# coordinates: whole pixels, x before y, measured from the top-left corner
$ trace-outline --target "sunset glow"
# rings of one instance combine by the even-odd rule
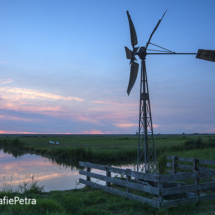
[[[0,58],[0,133],[11,134],[44,134],[133,134],[138,130],[139,122],[140,78],[140,60],[135,61],[139,64],[139,70],[136,82],[129,96],[127,94],[130,71],[130,62],[126,57],[124,46],[132,50],[128,19],[126,13],[128,9],[137,32],[138,46],[145,46],[151,33],[164,12],[168,8],[167,13],[152,38],[151,42],[175,52],[191,52],[195,53],[200,49],[206,49],[215,50],[214,40],[215,34],[213,19],[215,5],[214,1],[205,2],[197,1],[194,8],[192,2],[183,0],[157,2],[154,8],[154,2],[148,1],[125,2],[85,1],[81,2],[77,1],[53,2],[44,2],[40,0],[32,2],[13,1],[13,3],[3,2],[0,9],[1,16],[4,21],[1,25]],[[193,56],[177,55],[147,55],[146,60],[147,75],[154,133],[176,134],[185,133],[215,133],[215,95],[215,63],[197,59]],[[149,49],[160,49],[154,47],[150,44]]]

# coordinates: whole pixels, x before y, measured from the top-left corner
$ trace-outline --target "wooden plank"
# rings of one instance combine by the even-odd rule
[[[199,171],[206,170],[213,170],[211,168],[199,167],[197,167],[198,172]]]
[[[208,183],[203,183],[192,185],[187,185],[179,187],[163,188],[160,189],[164,196],[165,195],[176,194],[180,193],[184,193],[191,192],[199,190],[205,190],[215,188],[215,182],[206,182]]]
[[[184,169],[193,170],[193,167],[188,165],[179,164],[175,164],[175,167],[178,168]],[[167,167],[173,167],[173,163],[167,163]],[[176,171],[175,170],[175,172],[176,172]]]
[[[180,164],[175,164],[180,166],[176,166],[178,167],[176,168],[185,169],[191,170],[192,168],[192,166]],[[208,170],[214,170],[212,169],[211,169],[203,167],[197,167],[197,171]],[[167,163],[167,167],[172,167],[172,163]],[[172,170],[167,169],[167,173],[172,174]],[[175,174],[182,173],[184,172],[175,171]]]
[[[112,183],[122,186],[130,188],[137,190],[146,192],[154,194],[159,195],[159,189],[155,187],[147,186],[149,185],[144,185],[136,183],[130,182],[123,180],[115,178],[105,176],[90,172],[82,171],[84,170],[79,170],[79,174],[84,175],[95,178]]]
[[[173,181],[178,181],[188,179],[201,178],[213,176],[215,175],[215,170],[211,169],[212,170],[206,170],[198,172],[183,173],[179,173],[170,175],[159,175],[159,178],[160,182]]]
[[[196,159],[196,162],[199,163],[204,164],[215,165],[215,161],[213,160],[198,159]],[[192,158],[181,157],[177,157],[176,160],[181,161],[192,162],[194,161],[192,160],[196,158]],[[167,159],[173,159],[174,156],[169,156],[168,154]]]
[[[215,181],[215,178],[209,177],[204,177],[206,178],[203,177],[202,179],[209,179],[213,181]],[[172,170],[167,170],[168,175],[169,174],[172,174]],[[174,174],[179,174],[184,172],[177,172]],[[207,167],[206,169],[208,170]]]
[[[141,173],[133,171],[129,172],[125,172],[127,171],[124,169],[117,168],[113,167],[100,165],[98,164],[94,164],[92,163],[79,161],[79,166],[82,166],[97,169],[105,171],[109,170],[108,171],[120,174],[127,175],[133,177],[137,177],[135,178],[142,179],[157,182],[159,181],[159,175],[147,173]]]
[[[128,198],[132,200],[139,201],[143,203],[147,203],[152,206],[156,208],[158,208],[158,201],[149,199],[145,197],[143,197],[129,193],[122,191],[109,187],[104,186],[91,182],[87,181],[83,179],[79,178],[79,183],[82,183],[88,186],[90,186],[94,188],[104,190],[102,191],[108,192],[112,194],[118,195],[122,197]]]
[[[209,194],[211,195],[200,196],[188,198],[181,199],[169,201],[167,202],[162,202],[161,205],[163,207],[168,208],[180,206],[190,204],[197,203],[199,201],[207,201],[215,199],[215,194]]]
[[[172,174],[172,170],[167,169],[167,173],[170,174]],[[177,170],[175,173],[176,174],[178,174]]]

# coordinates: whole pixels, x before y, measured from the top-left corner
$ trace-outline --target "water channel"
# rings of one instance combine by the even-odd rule
[[[6,186],[8,187],[12,186],[13,190],[16,190],[21,183],[22,186],[24,179],[25,181],[26,176],[30,176],[34,175],[34,179],[39,181],[38,184],[40,186],[44,186],[44,191],[59,190],[66,190],[70,189],[81,188],[85,186],[78,183],[80,177],[84,179],[87,177],[79,174],[79,168],[78,163],[74,163],[70,161],[63,161],[42,157],[41,155],[31,154],[27,154],[21,151],[18,151],[14,149],[2,148],[0,151],[0,190],[4,189]],[[112,163],[108,163],[108,165],[121,168],[124,169],[128,168],[132,170],[136,170],[136,164],[126,164],[125,162],[120,164]],[[103,171],[97,170],[93,170],[92,172],[101,174],[105,175],[106,173]],[[100,184],[106,184],[102,181],[98,181],[95,179],[91,180]],[[118,174],[112,174],[113,177]],[[103,163],[100,164],[107,165]]]

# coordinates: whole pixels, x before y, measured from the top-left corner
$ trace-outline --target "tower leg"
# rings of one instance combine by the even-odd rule
[[[154,145],[154,141],[153,130],[151,112],[149,94],[147,76],[146,70],[145,61],[141,61],[141,73],[140,92],[140,96],[139,117],[139,129],[138,142],[137,163],[137,172],[152,173],[153,173],[155,170],[157,174],[157,166],[156,153]]]

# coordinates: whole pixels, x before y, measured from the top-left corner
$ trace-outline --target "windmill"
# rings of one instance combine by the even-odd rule
[[[139,114],[138,146],[137,159],[137,172],[153,173],[154,169],[157,173],[157,166],[156,153],[154,145],[154,140],[152,120],[148,84],[146,69],[145,58],[146,60],[146,55],[151,54],[179,54],[196,55],[196,58],[207,60],[215,62],[215,50],[207,50],[199,49],[197,54],[195,53],[177,53],[152,43],[151,43],[151,39],[161,22],[166,12],[164,13],[162,17],[158,22],[151,34],[148,41],[144,47],[135,47],[138,43],[136,32],[132,21],[128,11],[127,10],[127,14],[129,23],[131,40],[131,44],[133,48],[133,51],[130,50],[125,46],[126,55],[127,59],[130,59],[130,77],[128,86],[127,90],[127,94],[129,95],[135,83],[138,74],[139,64],[135,62],[137,60],[135,55],[138,55],[141,60],[141,68],[140,91]],[[164,50],[153,50],[147,48],[150,44],[162,49]],[[148,53],[147,50],[152,51],[160,51],[158,52],[152,52]]]

